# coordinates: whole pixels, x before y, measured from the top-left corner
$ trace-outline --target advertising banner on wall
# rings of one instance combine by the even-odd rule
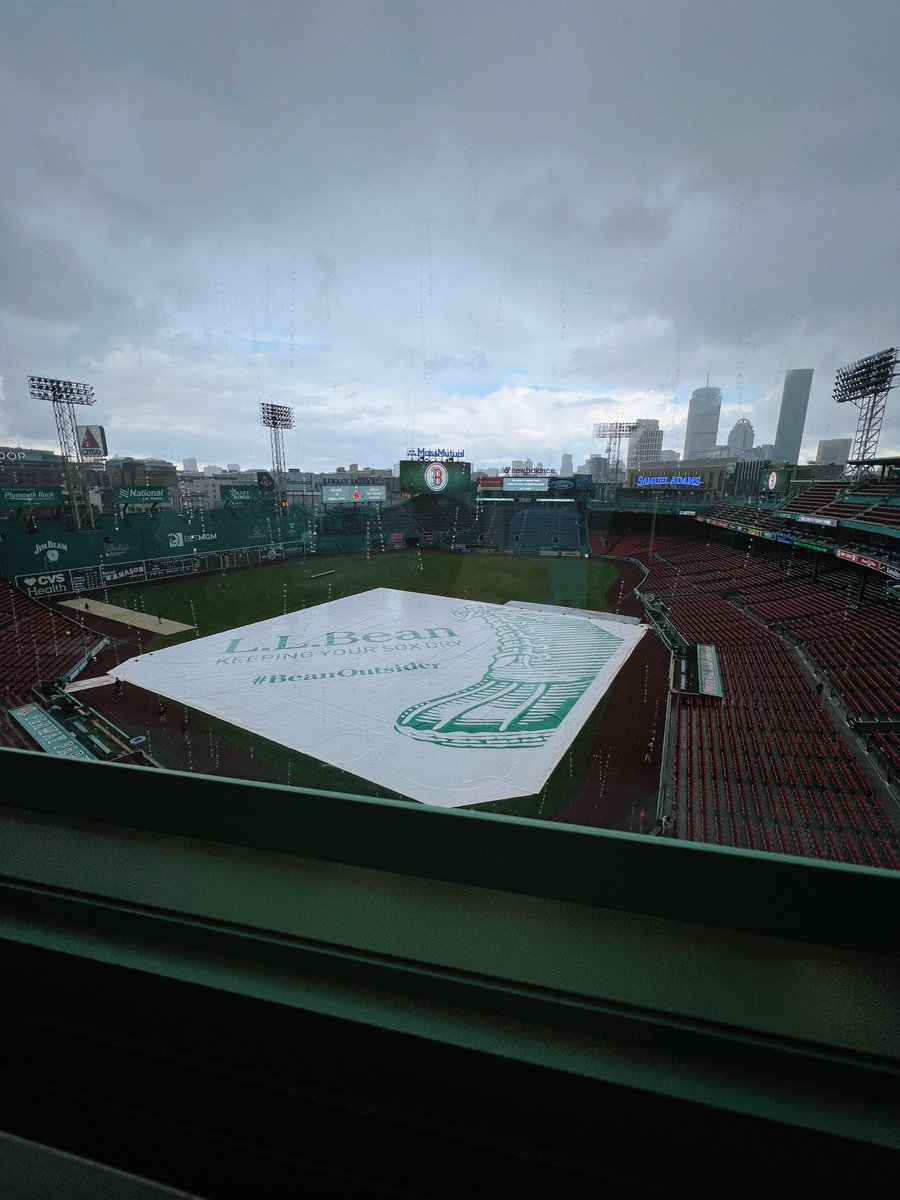
[[[189,517],[160,509],[153,520],[142,517],[125,523],[116,515],[102,515],[97,529],[83,530],[75,536],[65,521],[41,515],[38,533],[28,530],[23,522],[7,521],[0,543],[0,575],[15,580],[17,587],[33,596],[53,596],[169,575],[221,570],[307,551],[311,541],[306,520],[291,518],[278,520],[246,508],[235,507],[230,518],[226,513],[199,513]]]
[[[695,475],[682,475],[677,473],[669,475],[650,476],[638,475],[635,482],[638,488],[693,488],[700,489],[705,485],[702,477]]]
[[[77,566],[70,569],[48,569],[14,576],[16,588],[33,598],[48,598],[176,577],[230,569],[234,567],[269,563],[285,559],[284,544],[269,544],[264,546],[238,548],[223,552],[201,553],[197,552],[115,564],[100,563]],[[299,542],[289,546],[295,553],[304,548]]]
[[[400,462],[400,488],[402,492],[412,494],[447,495],[469,490],[471,463],[455,461],[448,462],[438,461],[409,461],[405,460]]]
[[[37,507],[57,507],[63,503],[61,490],[56,488],[11,487],[13,488],[0,488],[0,508]]]
[[[546,492],[551,481],[549,478],[504,477],[502,483],[504,492]]]
[[[220,485],[220,494],[222,501],[241,502],[248,502],[260,499],[263,494],[257,485]]]
[[[120,486],[115,488],[115,503],[120,504],[150,504],[169,503],[169,489],[165,487]]]
[[[845,561],[851,562],[886,575],[895,579],[900,578],[900,567],[891,562],[887,562],[844,549],[840,549],[836,551],[837,557]]]
[[[783,514],[792,517],[797,521],[802,523],[813,524],[830,527],[837,527],[838,523],[837,518],[828,518],[805,514],[793,513]]]
[[[602,614],[535,611],[385,589],[377,589],[131,659],[112,671],[126,681],[226,721],[428,805],[451,808],[537,794],[645,632],[645,627],[607,621]]]
[[[568,477],[555,477],[548,480],[548,491],[555,493],[560,497],[567,496],[575,492],[577,484],[574,478]]]
[[[15,577],[16,587],[32,598],[42,598],[61,597],[70,593],[75,590],[72,582],[71,573],[67,570],[61,569],[38,572]]]

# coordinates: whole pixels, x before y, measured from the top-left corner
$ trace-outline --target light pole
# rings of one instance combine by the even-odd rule
[[[620,446],[623,438],[630,438],[636,431],[638,426],[636,421],[619,421],[595,423],[593,429],[593,437],[598,438],[607,438],[608,480],[609,478],[611,456],[615,452],[615,473],[611,493],[614,497],[617,488]]]
[[[294,427],[294,412],[292,407],[270,403],[260,403],[260,414],[262,426],[269,428],[270,434],[273,477],[275,484],[278,512],[280,517],[282,508],[285,502],[286,478],[283,431]]]
[[[853,403],[860,411],[851,455],[845,467],[845,473],[859,475],[864,462],[873,458],[877,449],[888,393],[895,385],[898,372],[897,362],[898,348],[890,348],[837,370],[832,398],[838,403]],[[855,465],[855,473],[848,469]]]
[[[63,461],[63,470],[69,494],[69,503],[76,530],[95,527],[94,516],[84,472],[84,463],[77,434],[75,405],[93,405],[95,401],[92,385],[43,377],[28,376],[31,398],[52,402]]]

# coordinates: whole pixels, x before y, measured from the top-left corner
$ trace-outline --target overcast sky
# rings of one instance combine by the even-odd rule
[[[262,467],[269,461],[268,436],[258,423],[260,400],[293,405],[297,427],[285,436],[288,465],[317,471],[351,463],[388,467],[418,445],[459,448],[478,466],[527,457],[557,468],[565,451],[579,462],[602,447],[591,436],[593,422],[644,416],[661,420],[665,446],[681,451],[688,398],[707,378],[724,392],[719,442],[741,415],[753,421],[757,442],[773,442],[785,369],[811,366],[815,372],[802,459],[813,456],[818,438],[852,436],[858,412],[830,399],[836,367],[898,343],[900,7],[895,0],[474,0],[0,0],[0,445],[57,446],[51,406],[28,398],[26,375],[42,374],[92,383],[97,397],[90,419],[106,426],[111,453]],[[879,452],[900,454],[900,394],[890,397]]]

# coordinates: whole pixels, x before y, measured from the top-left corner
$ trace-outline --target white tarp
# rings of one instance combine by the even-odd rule
[[[507,601],[505,607],[521,609],[528,611],[556,614],[563,614],[568,616],[585,617],[589,619],[599,618],[606,622],[630,624],[637,625],[641,623],[641,617],[607,612],[598,615],[595,611],[569,607],[553,606],[541,603],[521,601]]]
[[[236,725],[421,802],[439,807],[457,807],[538,793],[646,629],[603,621],[603,614],[548,613],[385,589],[377,589],[130,659],[112,672],[130,683]]]

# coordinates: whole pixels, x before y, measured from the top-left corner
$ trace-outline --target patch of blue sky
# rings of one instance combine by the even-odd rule
[[[439,385],[441,392],[446,395],[460,395],[483,396],[486,390],[484,384],[468,382],[462,383],[451,383]]]
[[[251,343],[252,354],[284,354],[290,350],[290,343],[286,340],[281,338],[269,339],[262,339],[258,338]],[[328,351],[329,347],[326,343],[314,342],[307,342],[296,340],[293,346],[293,354],[322,354]]]

